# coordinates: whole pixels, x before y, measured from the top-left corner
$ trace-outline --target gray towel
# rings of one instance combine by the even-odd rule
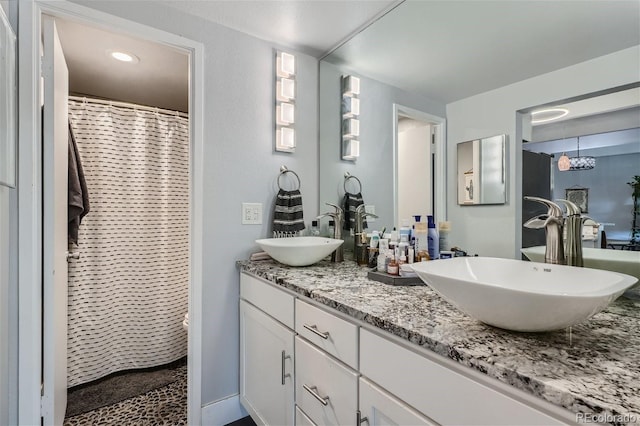
[[[361,193],[353,194],[347,192],[344,197],[342,205],[344,214],[344,224],[343,229],[346,230],[354,229],[355,227],[356,208],[364,203]],[[366,221],[363,221],[363,229],[366,229],[368,225]]]
[[[303,214],[302,198],[299,190],[286,191],[281,188],[276,197],[275,203],[273,227],[273,235],[275,238],[284,237],[292,237],[297,235],[299,231],[305,229]]]
[[[70,124],[69,123],[68,154],[68,239],[69,243],[77,244],[78,236],[78,230],[82,219],[89,211],[89,197],[80,156],[74,135]]]

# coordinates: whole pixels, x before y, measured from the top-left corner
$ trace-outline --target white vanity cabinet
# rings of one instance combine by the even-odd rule
[[[257,423],[276,425],[353,425],[357,423],[373,425],[548,425],[575,424],[575,415],[557,406],[393,335],[274,285],[242,272],[241,277],[241,373],[241,401]]]
[[[294,425],[294,410],[295,406],[294,393],[294,331],[290,328],[293,324],[293,307],[294,301],[292,296],[252,277],[241,274],[240,326],[240,400],[256,422],[268,425]],[[280,322],[274,317],[280,317]]]

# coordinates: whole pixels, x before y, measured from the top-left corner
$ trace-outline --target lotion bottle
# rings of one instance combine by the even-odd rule
[[[428,218],[428,252],[431,259],[439,259],[439,239],[438,234],[434,220],[433,216],[429,215]]]

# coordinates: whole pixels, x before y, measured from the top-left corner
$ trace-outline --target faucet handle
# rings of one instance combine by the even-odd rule
[[[566,206],[568,215],[581,215],[581,209],[574,203],[568,200],[564,199],[557,199],[555,200],[562,203]]]
[[[326,205],[331,206],[335,208],[335,212],[337,213],[341,213],[342,212],[342,208],[339,206],[335,204],[327,202],[325,202]]]
[[[548,208],[548,215],[553,216],[559,217],[563,217],[563,210],[555,203],[549,200],[544,199],[539,197],[531,196],[524,196],[523,199],[536,202],[546,205]]]

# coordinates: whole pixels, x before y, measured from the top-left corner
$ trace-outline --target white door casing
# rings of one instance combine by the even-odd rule
[[[53,17],[44,15],[42,22],[44,49],[42,70],[44,82],[43,133],[43,346],[43,388],[42,415],[45,425],[62,424],[65,415],[67,398],[67,301],[68,294],[67,241],[68,141],[68,71]]]
[[[87,7],[66,1],[34,0],[19,0],[18,5],[18,24],[20,78],[18,82],[19,98],[18,191],[18,289],[19,295],[18,354],[20,361],[18,372],[19,387],[18,424],[40,424],[41,411],[46,411],[41,400],[41,369],[44,363],[51,364],[51,360],[43,360],[42,352],[43,336],[54,328],[41,329],[44,319],[41,311],[43,296],[43,227],[44,169],[51,158],[45,158],[41,144],[40,73],[41,30],[45,14],[121,31],[182,49],[190,53],[190,82],[189,87],[191,200],[190,244],[191,252],[190,266],[188,368],[188,423],[196,425],[201,423],[202,321],[202,259],[204,140],[204,44],[196,41]]]

